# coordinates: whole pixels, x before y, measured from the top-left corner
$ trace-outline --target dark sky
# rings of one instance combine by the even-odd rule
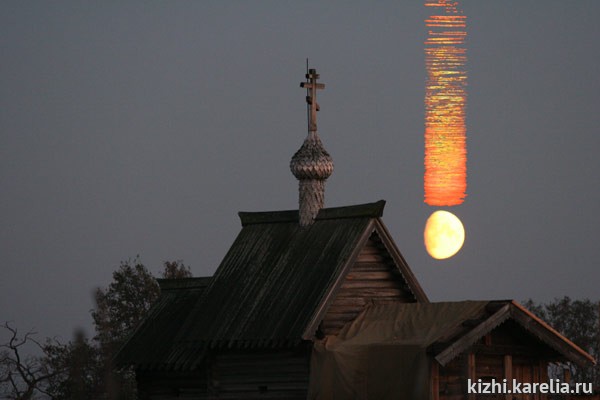
[[[424,51],[426,9],[421,1],[337,2],[260,1],[80,2],[4,1],[0,3],[0,260],[0,321],[8,320],[21,329],[35,328],[42,335],[69,340],[75,327],[83,327],[91,334],[92,289],[107,285],[120,261],[137,256],[157,275],[164,260],[183,260],[196,276],[212,274],[241,227],[236,212],[297,208],[297,183],[289,170],[289,160],[306,136],[305,92],[300,87],[307,56],[327,87],[320,95],[319,133],[336,166],[326,188],[326,206],[341,206],[387,199],[384,220],[404,256],[432,300],[532,298],[541,302],[566,295],[598,300],[600,276],[600,81],[599,77],[600,2],[596,0],[494,1],[469,0],[460,2],[468,21],[468,196],[464,204],[450,209],[463,220],[468,235],[463,250],[447,261],[432,260],[423,249],[422,229],[433,208],[423,203]]]

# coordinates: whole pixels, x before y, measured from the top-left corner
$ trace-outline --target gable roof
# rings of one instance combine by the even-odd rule
[[[512,320],[530,334],[568,360],[581,365],[595,364],[594,358],[577,346],[514,300],[503,300],[499,301],[471,301],[424,303],[399,303],[375,304],[368,307],[353,321],[347,324],[335,340],[344,341],[350,345],[387,344],[418,346],[428,350],[441,365],[445,365],[457,356],[466,351],[481,338],[508,320]]]
[[[427,301],[425,294],[396,248],[380,220],[385,201],[356,206],[322,209],[311,226],[303,227],[298,225],[298,210],[272,212],[240,213],[242,229],[205,290],[185,304],[186,312],[178,312],[178,319],[170,318],[174,326],[170,331],[172,335],[161,344],[156,356],[139,353],[149,349],[143,343],[153,344],[159,341],[155,338],[147,339],[148,327],[137,331],[120,352],[116,360],[120,364],[152,365],[162,364],[174,368],[192,368],[199,365],[208,347],[264,347],[293,346],[304,340],[310,340],[342,280],[374,229],[383,237],[401,273],[417,301]],[[154,310],[144,324],[151,325],[154,319],[162,319],[165,311]]]
[[[595,359],[585,351],[557,331],[545,322],[523,306],[514,300],[509,301],[501,301],[489,302],[486,308],[488,312],[495,310],[492,314],[485,317],[478,325],[455,341],[453,344],[435,356],[436,360],[443,366],[450,361],[457,355],[463,352],[480,338],[504,322],[510,319],[514,321],[533,336],[553,349],[567,359],[581,366],[588,365],[592,365],[596,363]]]

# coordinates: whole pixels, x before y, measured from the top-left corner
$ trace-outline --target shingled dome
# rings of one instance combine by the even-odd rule
[[[298,180],[309,179],[323,180],[328,178],[333,173],[333,162],[329,153],[325,150],[319,137],[315,132],[310,132],[300,149],[294,155],[291,160],[290,165],[291,172]]]

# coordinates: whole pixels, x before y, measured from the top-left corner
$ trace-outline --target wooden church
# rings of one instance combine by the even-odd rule
[[[318,136],[316,91],[323,88],[314,69],[310,70],[303,85],[309,92],[309,134],[289,165],[300,184],[300,210],[239,213],[242,229],[212,277],[159,281],[162,294],[147,316],[117,354],[117,365],[135,367],[140,399],[362,399],[452,400],[480,398],[469,392],[468,382],[500,381],[547,382],[548,363],[571,361],[583,366],[594,362],[593,358],[513,300],[430,303],[382,221],[385,202],[324,209],[324,184],[334,167]],[[543,394],[482,396],[501,399],[547,399]]]

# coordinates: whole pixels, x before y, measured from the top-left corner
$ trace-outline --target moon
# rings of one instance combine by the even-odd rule
[[[430,256],[436,259],[445,259],[453,256],[460,250],[464,242],[465,237],[465,233],[463,225],[459,218],[447,211],[439,210],[433,213],[427,220],[424,232],[424,241],[426,249]]]

